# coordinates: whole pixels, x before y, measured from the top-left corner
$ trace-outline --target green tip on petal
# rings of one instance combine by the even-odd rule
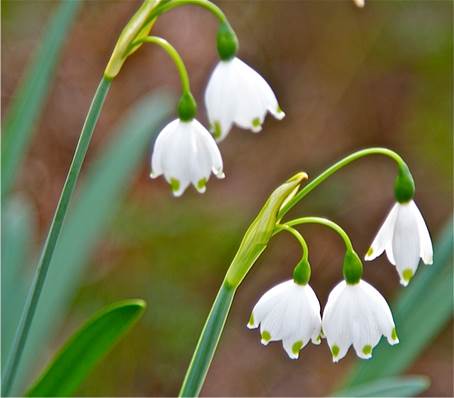
[[[180,181],[174,178],[171,178],[170,181],[170,185],[173,192],[175,192],[179,190],[180,186]]]
[[[398,340],[397,332],[395,326],[392,330],[391,336],[392,340]]]
[[[372,346],[370,345],[366,345],[362,348],[362,352],[366,355],[370,355],[372,352]]]
[[[316,340],[318,343],[321,343],[322,337],[323,336],[319,335]]]
[[[252,121],[252,126],[255,128],[259,128],[261,126],[261,122],[259,118],[257,117],[258,118],[254,118]]]
[[[337,357],[339,355],[340,349],[337,345],[333,345],[331,348],[331,350],[333,357]]]
[[[253,313],[251,313],[251,315],[249,319],[248,324],[250,326],[254,326],[255,323]]]
[[[297,355],[302,348],[303,346],[303,341],[300,340],[300,341],[295,342],[292,346],[292,353],[296,355]]]
[[[218,139],[220,138],[222,134],[221,125],[219,121],[215,121],[213,125],[211,130],[212,130],[213,137],[216,139]]]
[[[402,274],[403,278],[406,282],[408,282],[412,279],[414,274],[412,269],[408,268],[405,268]]]
[[[276,109],[277,113],[283,113],[283,111],[281,107],[280,106],[279,104]]]
[[[269,332],[265,330],[261,334],[262,342],[267,343],[271,340],[271,336],[270,332]]]
[[[366,256],[368,257],[372,255],[374,251],[372,247],[368,247],[370,248],[367,250]]]
[[[197,188],[199,189],[203,189],[205,188],[207,183],[207,179],[205,178],[200,179],[197,183]]]

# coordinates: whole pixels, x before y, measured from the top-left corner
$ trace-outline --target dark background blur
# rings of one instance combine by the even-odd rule
[[[83,320],[105,304],[127,297],[143,297],[150,305],[144,317],[128,337],[113,350],[79,391],[79,395],[176,395],[204,321],[226,269],[247,226],[271,190],[294,172],[304,170],[312,177],[339,158],[361,147],[381,145],[398,151],[409,164],[417,185],[416,199],[434,238],[450,217],[452,204],[452,1],[367,1],[364,10],[347,1],[218,1],[240,38],[240,57],[256,69],[270,82],[287,116],[281,123],[268,118],[260,135],[235,129],[221,145],[227,179],[220,181],[211,180],[203,197],[190,188],[181,199],[172,198],[167,183],[149,180],[148,160],[144,158],[142,171],[133,177],[129,194],[96,251],[84,281],[59,332],[59,338],[43,357],[41,364]],[[39,216],[40,235],[36,247],[44,238],[60,192],[88,106],[120,30],[139,4],[131,1],[86,1],[68,38],[44,112],[41,118],[15,190],[30,198]],[[352,352],[338,364],[333,364],[327,345],[306,347],[297,362],[289,360],[278,342],[265,348],[260,345],[258,333],[245,328],[251,309],[262,293],[278,282],[288,279],[299,254],[297,245],[287,236],[274,239],[238,292],[227,326],[202,393],[206,395],[327,395],[338,384],[355,358]],[[394,164],[388,159],[377,157],[358,161],[315,190],[293,214],[328,216],[347,229],[358,251],[364,253],[393,201]],[[88,165],[106,142],[120,116],[141,96],[161,86],[179,92],[178,76],[171,62],[159,48],[144,47],[129,60],[110,91],[87,158]],[[186,6],[161,17],[153,32],[168,39],[179,50],[188,67],[194,92],[199,100],[200,118],[206,122],[202,97],[210,72],[217,61],[215,48],[216,20],[204,10]],[[2,1],[2,111],[8,108],[10,98],[55,6],[55,1]],[[330,290],[341,278],[342,244],[336,235],[319,227],[307,226],[303,230],[309,244],[313,269],[312,284],[323,306]],[[433,382],[426,395],[453,396],[452,324],[438,336],[407,373],[428,375]],[[374,284],[389,301],[401,290],[395,269],[383,257],[365,266],[365,279]]]

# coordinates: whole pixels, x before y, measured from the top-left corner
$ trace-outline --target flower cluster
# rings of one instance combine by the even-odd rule
[[[180,196],[191,183],[199,192],[203,193],[211,173],[220,178],[224,178],[222,158],[216,142],[224,139],[234,125],[256,132],[260,131],[267,112],[271,113],[276,119],[282,119],[285,115],[278,103],[275,95],[266,81],[252,68],[236,57],[238,46],[236,35],[228,24],[222,22],[217,37],[217,44],[220,61],[214,70],[209,80],[205,95],[205,102],[212,136],[205,127],[195,119],[197,106],[190,92],[183,93],[178,110],[178,118],[166,126],[160,133],[155,143],[152,155],[150,176],[154,178],[163,175],[170,185],[175,196]]]
[[[299,352],[311,341],[318,345],[325,337],[332,353],[333,362],[337,362],[345,356],[349,348],[353,346],[357,356],[363,359],[371,359],[373,350],[383,335],[391,346],[399,342],[394,321],[389,305],[377,289],[362,279],[363,267],[361,260],[353,249],[348,235],[336,224],[329,220],[316,217],[305,217],[277,225],[276,233],[285,230],[296,237],[300,243],[303,251],[303,258],[294,269],[293,279],[279,284],[268,291],[261,297],[253,309],[247,326],[251,329],[260,327],[261,341],[266,346],[269,342],[282,340],[283,348],[291,359],[299,358]],[[408,169],[403,162],[399,167],[395,188],[396,203],[380,229],[365,257],[366,260],[372,260],[385,251],[389,260],[398,270],[402,284],[406,287],[416,270],[421,257],[425,264],[432,263],[432,244],[428,230],[421,214],[413,200],[414,192],[414,182]],[[302,236],[292,227],[303,223],[318,223],[334,229],[344,239],[346,250],[343,265],[344,280],[338,283],[329,295],[322,315],[319,301],[309,282],[311,272],[307,256],[308,248]]]

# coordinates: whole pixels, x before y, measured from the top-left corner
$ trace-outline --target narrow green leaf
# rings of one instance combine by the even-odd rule
[[[430,383],[429,379],[425,377],[413,376],[409,377],[377,379],[368,383],[337,392],[334,396],[339,397],[410,397],[419,395],[429,387]]]
[[[145,154],[149,153],[151,142],[158,132],[161,123],[170,114],[172,99],[162,92],[147,96],[133,106],[115,130],[112,141],[108,143],[99,156],[90,166],[86,176],[81,182],[81,188],[67,217],[58,243],[56,247],[45,285],[39,302],[14,387],[13,392],[18,393],[19,387],[23,385],[40,350],[48,344],[81,281],[92,252],[120,204],[123,197],[135,175],[145,160]]]
[[[34,238],[35,226],[35,214],[32,208],[25,198],[13,196],[7,199],[3,205],[2,210],[1,237],[1,317],[1,363],[3,368],[5,364],[24,303],[29,280],[25,265],[31,260],[32,244]]]
[[[5,197],[12,185],[17,171],[23,158],[35,124],[43,107],[57,61],[68,32],[83,1],[62,0],[57,10],[51,20],[43,37],[42,42],[34,58],[33,62],[29,65],[21,82],[15,93],[12,103],[5,117],[1,157],[1,198]]]
[[[346,386],[359,385],[378,378],[396,375],[405,370],[420,354],[452,317],[453,313],[453,232],[452,220],[451,219],[434,247],[434,264],[429,266],[421,265],[417,274],[408,287],[403,290],[397,301],[392,307],[400,343],[395,346],[390,346],[383,341],[374,351],[374,358],[369,361],[363,361],[354,367],[347,380]]]
[[[71,396],[96,364],[102,359],[141,316],[146,306],[146,302],[138,300],[126,300],[112,305],[104,309],[93,317],[76,332],[65,344],[57,354],[46,370],[38,379],[28,392],[26,396],[38,396],[42,397],[59,396]]]

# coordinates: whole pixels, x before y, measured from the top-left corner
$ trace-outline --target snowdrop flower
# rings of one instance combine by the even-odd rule
[[[234,123],[240,127],[255,132],[260,131],[268,110],[277,119],[282,119],[285,115],[279,105],[275,95],[270,87],[263,77],[236,56],[238,49],[238,40],[230,25],[224,23],[220,25],[217,37],[217,45],[220,61],[213,71],[208,83],[205,95],[205,103],[213,135],[219,141],[225,138]]]
[[[175,196],[180,196],[191,182],[200,193],[205,192],[207,182],[212,171],[219,178],[224,178],[222,158],[216,143],[210,134],[201,123],[194,119],[187,121],[176,119],[167,125],[160,133],[156,140],[153,151],[151,163],[151,172],[150,176],[153,178],[163,175],[170,185]]]
[[[266,81],[253,69],[238,58],[234,58],[226,61],[221,60],[214,70],[207,86],[205,97],[205,102],[213,135],[218,140],[224,139],[235,122],[239,127],[257,132],[261,131],[263,122],[268,111],[279,120],[286,115],[279,106],[275,95]]]
[[[373,260],[385,251],[390,262],[395,265],[400,276],[400,281],[402,285],[407,286],[414,274],[418,266],[420,257],[425,264],[432,264],[433,250],[430,235],[424,220],[418,208],[413,200],[406,203],[396,203],[391,210],[383,224],[379,230],[366,255],[364,260]]]
[[[319,344],[321,327],[320,306],[319,302],[312,288],[307,284],[303,285],[295,283],[294,280],[288,280],[272,288],[263,295],[253,309],[248,325],[249,329],[257,328],[260,324],[261,340],[262,344],[266,345],[271,341],[275,341],[282,340],[284,348],[290,358],[297,359],[300,351],[311,339],[314,344]]]
[[[352,344],[359,358],[367,359],[371,358],[373,349],[378,343],[383,334],[391,345],[398,344],[398,340],[394,322],[389,306],[381,294],[373,286],[361,279],[357,284],[349,284],[345,281],[340,282],[330,293],[322,318],[322,329],[332,353],[334,362],[337,362],[344,357]]]

